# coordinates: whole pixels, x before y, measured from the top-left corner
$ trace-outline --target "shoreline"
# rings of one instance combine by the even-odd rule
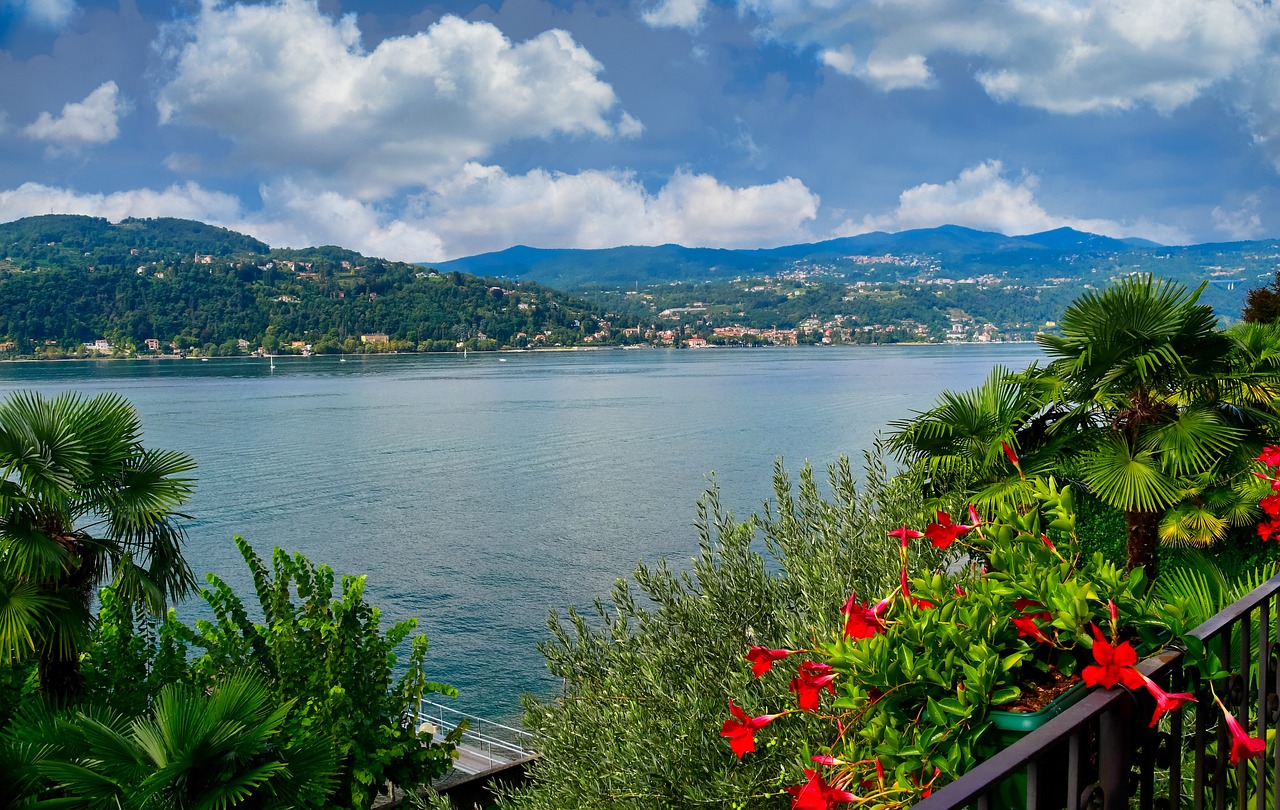
[[[585,346],[513,348],[468,352],[468,355],[482,355],[625,351],[643,350],[648,351],[761,350],[784,349],[805,349],[826,350],[842,348],[922,347],[965,346],[1037,346],[1034,340],[1022,341],[947,341],[943,342],[907,341],[888,343],[864,343],[743,346],[739,345],[724,346],[714,345],[687,347],[640,345],[614,346]],[[142,362],[170,362],[266,359],[271,358],[308,359],[320,357],[360,358],[402,356],[464,356],[459,352],[420,352],[399,351],[344,354],[309,354],[241,355],[223,356],[139,355],[123,357],[69,357],[53,359],[29,357],[19,357],[0,360],[6,364],[27,363]]]

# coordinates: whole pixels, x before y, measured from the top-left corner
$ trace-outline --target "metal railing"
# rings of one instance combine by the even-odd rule
[[[466,720],[468,724],[462,734],[459,746],[462,754],[454,764],[457,769],[474,771],[498,766],[530,756],[535,753],[530,746],[532,735],[524,730],[508,726],[431,701],[422,698],[414,714],[417,723],[429,723],[435,728],[434,735],[438,739],[453,731]]]
[[[1120,688],[1094,692],[1038,729],[914,806],[916,810],[951,810],[964,807],[992,810],[1012,804],[1029,809],[1110,810],[1133,807],[1149,810],[1249,808],[1280,810],[1280,745],[1271,745],[1272,755],[1229,764],[1231,744],[1226,724],[1209,688],[1194,669],[1184,667],[1183,654],[1175,649],[1141,661],[1137,669],[1167,690],[1194,692],[1198,702],[1170,713],[1156,728],[1148,727],[1155,703],[1145,690],[1136,693]],[[1280,717],[1280,629],[1276,601],[1280,583],[1279,574],[1190,632],[1218,655],[1229,676],[1212,685],[1221,701],[1253,736],[1266,740]]]

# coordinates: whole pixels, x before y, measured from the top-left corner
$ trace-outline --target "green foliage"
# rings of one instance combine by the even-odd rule
[[[203,691],[183,683],[164,686],[149,711],[135,719],[112,708],[88,703],[64,712],[53,712],[40,703],[33,703],[5,729],[2,743],[12,783],[29,799],[44,798],[33,806],[104,808],[220,810],[236,806],[278,810],[296,807],[320,807],[333,785],[336,769],[334,746],[318,729],[305,736],[288,736],[284,729],[293,702],[281,702],[256,675],[241,672]]]
[[[598,602],[587,616],[571,608],[566,618],[553,613],[549,622],[553,638],[541,646],[551,672],[565,681],[565,695],[549,702],[526,697],[526,720],[541,758],[530,766],[534,786],[507,799],[506,806],[526,810],[737,807],[784,807],[787,801],[777,780],[791,756],[781,743],[765,747],[746,765],[737,762],[719,735],[729,693],[751,705],[767,695],[750,680],[750,666],[741,658],[748,644],[808,646],[819,629],[830,625],[851,591],[876,592],[897,578],[895,544],[885,534],[894,527],[917,518],[922,508],[919,483],[906,477],[890,479],[877,456],[868,458],[861,490],[856,486],[847,459],[829,469],[830,495],[822,497],[812,469],[805,467],[795,488],[779,464],[774,475],[777,501],[761,515],[738,520],[722,511],[715,488],[700,500],[698,526],[702,551],[687,573],[677,573],[664,564],[638,567],[631,581],[619,581],[608,603]],[[940,551],[920,564],[936,564],[944,556]],[[803,726],[795,727],[794,742],[803,739]]]
[[[1033,366],[1021,374],[994,376],[973,393],[944,395],[936,407],[895,425],[894,448],[904,460],[920,468],[951,474],[934,482],[987,504],[1025,497],[1022,473],[1042,473],[1064,464],[1094,497],[1125,514],[1126,566],[1142,565],[1155,577],[1157,544],[1206,545],[1217,542],[1232,528],[1251,524],[1256,517],[1256,483],[1247,475],[1250,460],[1280,427],[1280,328],[1255,324],[1221,331],[1210,307],[1198,301],[1204,287],[1192,291],[1178,283],[1133,275],[1101,290],[1085,292],[1062,315],[1062,334],[1036,337],[1052,360],[1046,368]],[[993,448],[1006,443],[1023,459],[1022,467],[1001,464]]]
[[[241,537],[234,539],[252,573],[263,622],[252,622],[242,600],[218,577],[208,574],[209,587],[200,592],[215,612],[215,621],[198,621],[195,628],[174,627],[185,642],[204,651],[192,663],[192,678],[197,685],[215,683],[235,672],[255,672],[268,684],[276,700],[294,704],[285,724],[288,739],[299,739],[318,734],[334,739],[340,764],[336,800],[339,807],[368,808],[387,782],[406,787],[421,785],[449,770],[454,740],[432,743],[430,734],[401,721],[406,707],[414,707],[425,693],[457,694],[452,687],[427,681],[423,672],[428,640],[421,634],[413,636],[403,674],[396,679],[397,649],[412,636],[417,620],[403,620],[382,632],[380,611],[364,601],[364,577],[343,576],[340,595],[334,598],[335,574],[328,566],[312,564],[300,554],[291,556],[276,548],[270,571]]]
[[[1119,628],[1141,653],[1152,654],[1191,628],[1194,620],[1183,603],[1166,603],[1149,593],[1142,568],[1127,572],[1098,554],[1083,558],[1076,539],[1072,490],[1048,478],[1028,482],[1037,506],[1028,510],[1002,503],[993,519],[967,531],[954,545],[963,546],[972,564],[904,579],[878,607],[850,602],[841,633],[822,632],[811,649],[797,652],[811,660],[800,665],[799,681],[806,681],[806,668],[816,676],[835,676],[828,698],[826,680],[814,680],[808,690],[791,682],[803,715],[827,727],[799,747],[810,770],[810,753],[828,758],[823,777],[831,784],[856,792],[859,798],[876,807],[909,807],[926,793],[968,771],[1003,745],[990,720],[990,711],[1012,706],[1027,693],[1078,677],[1090,661],[1094,626]],[[792,701],[784,685],[790,673],[779,666],[761,678],[761,687],[775,695],[766,705],[771,714]],[[901,549],[903,563],[929,548],[928,540],[915,540]],[[793,717],[774,722],[760,737],[784,734]],[[930,524],[925,536],[934,538],[947,520]],[[803,781],[794,765],[787,779]]]
[[[139,417],[122,397],[108,393],[87,400],[71,392],[48,400],[38,394],[18,392],[0,403],[0,638],[0,657],[6,662],[38,660],[42,689],[55,699],[71,699],[80,689],[77,653],[84,647],[90,624],[89,599],[97,585],[113,580],[125,606],[160,612],[169,598],[184,596],[194,582],[179,549],[183,534],[176,511],[192,493],[194,461],[182,453],[143,448]]]
[[[16,341],[22,354],[83,352],[83,343],[106,337],[118,348],[156,338],[167,354],[170,344],[212,355],[240,354],[238,340],[248,341],[250,350],[291,351],[293,341],[318,345],[325,351],[368,351],[453,350],[457,341],[474,341],[473,351],[516,345],[541,333],[549,344],[575,345],[584,338],[579,324],[608,317],[592,305],[531,283],[502,282],[455,274],[442,275],[413,264],[389,262],[332,247],[271,251],[266,245],[239,234],[181,220],[127,221],[116,226],[88,217],[41,217],[0,225],[0,244],[7,245],[9,261],[0,261],[0,338]],[[386,333],[388,343],[361,344],[360,334]]]

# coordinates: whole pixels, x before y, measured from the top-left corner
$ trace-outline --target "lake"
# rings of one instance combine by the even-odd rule
[[[939,391],[977,386],[995,364],[1021,368],[1042,356],[1033,344],[716,350],[666,350],[295,358],[257,359],[0,363],[0,394],[15,390],[117,392],[128,398],[142,417],[146,445],[189,452],[199,463],[197,491],[189,505],[187,557],[198,576],[212,570],[248,598],[252,582],[230,538],[241,534],[265,557],[277,545],[345,573],[368,574],[367,596],[391,620],[415,615],[431,641],[430,676],[459,687],[457,707],[501,720],[517,717],[519,693],[554,694],[561,685],[550,677],[534,645],[546,637],[547,610],[588,604],[641,562],[666,558],[680,567],[698,552],[694,505],[713,471],[725,505],[741,516],[759,510],[771,493],[772,466],[780,456],[794,475],[806,459],[820,468],[846,453],[856,460],[887,422],[931,405]],[[178,607],[185,619],[207,615],[198,599]]]

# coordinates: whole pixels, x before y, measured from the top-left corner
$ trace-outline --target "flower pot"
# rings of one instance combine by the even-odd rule
[[[988,715],[996,731],[996,737],[1002,749],[1011,745],[1042,726],[1082,699],[1089,691],[1083,683],[1077,683],[1037,712],[1016,712],[993,710]],[[1039,806],[1054,806],[1051,802],[1058,802],[1066,792],[1066,756],[1051,756],[1041,760],[1039,776]],[[992,807],[996,810],[1022,810],[1026,807],[1027,780],[1025,772],[1020,771],[1003,779],[992,793]]]

